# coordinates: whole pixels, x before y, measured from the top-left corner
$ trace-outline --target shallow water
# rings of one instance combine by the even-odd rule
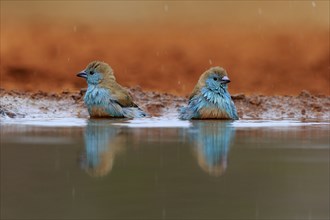
[[[169,118],[155,118],[139,120],[91,120],[70,118],[70,119],[28,120],[1,120],[1,218],[6,219],[24,218],[37,219],[208,219],[329,219],[329,131],[329,122],[268,121],[239,121],[235,122],[213,121],[180,121]]]

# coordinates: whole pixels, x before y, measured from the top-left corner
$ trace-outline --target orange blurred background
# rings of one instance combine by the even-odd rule
[[[90,61],[99,60],[109,63],[114,70],[118,82],[127,87],[140,85],[143,90],[167,92],[180,95],[186,95],[191,92],[201,73],[210,67],[219,65],[226,69],[231,80],[230,91],[234,93],[275,95],[280,94],[294,95],[305,89],[314,93],[329,95],[329,1],[182,1],[176,2],[166,1],[1,1],[1,88],[31,91],[41,90],[48,91],[77,90],[86,86],[86,82],[75,76],[77,72],[83,69]]]

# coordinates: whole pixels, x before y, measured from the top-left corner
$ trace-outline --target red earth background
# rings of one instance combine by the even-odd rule
[[[212,66],[221,66],[226,69],[231,80],[230,93],[277,95],[295,95],[304,89],[316,94],[329,95],[329,1],[323,1],[201,1],[182,2],[162,1],[67,1],[1,1],[1,46],[0,50],[1,66],[1,88],[25,91],[40,91],[57,92],[65,90],[74,91],[87,86],[86,82],[75,75],[91,61],[100,60],[109,63],[114,70],[118,82],[127,87],[140,85],[143,90],[165,92],[184,96],[191,92],[201,73]]]

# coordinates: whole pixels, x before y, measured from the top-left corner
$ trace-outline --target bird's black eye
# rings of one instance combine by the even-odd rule
[[[212,79],[215,81],[219,80],[215,77]]]
[[[90,75],[93,75],[94,73],[94,71],[90,71]]]

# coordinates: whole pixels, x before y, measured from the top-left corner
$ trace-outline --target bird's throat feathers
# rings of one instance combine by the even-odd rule
[[[109,97],[111,97],[110,90],[106,89],[107,88],[102,88],[97,85],[92,85],[94,86],[88,86],[88,88],[85,95],[84,100],[87,105],[104,105],[108,103],[109,101]]]
[[[219,88],[219,91],[212,91],[206,88],[202,88],[204,89],[201,89],[201,93],[204,98],[210,102],[221,107],[223,107],[224,103],[225,105],[230,104],[231,100],[230,94],[229,94],[227,90],[223,88]]]

